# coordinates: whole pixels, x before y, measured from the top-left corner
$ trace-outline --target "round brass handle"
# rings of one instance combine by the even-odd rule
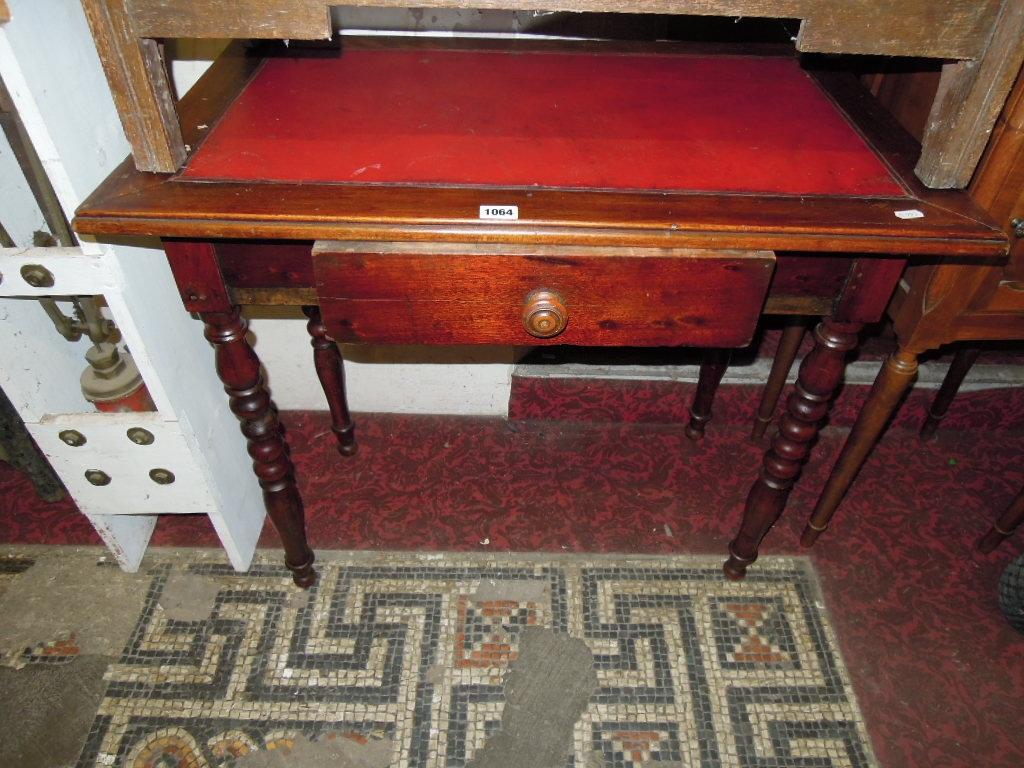
[[[539,289],[531,292],[525,299],[523,313],[523,323],[527,333],[540,338],[549,338],[559,335],[565,328],[568,321],[568,312],[562,299],[557,293],[544,289]]]

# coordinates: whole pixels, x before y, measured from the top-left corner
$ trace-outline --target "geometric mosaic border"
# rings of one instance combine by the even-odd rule
[[[285,568],[264,559],[243,574],[210,561],[154,563],[146,603],[123,657],[106,672],[107,689],[78,766],[224,766],[252,750],[288,747],[296,738],[388,741],[392,765],[404,768],[462,768],[501,725],[505,674],[517,658],[519,637],[526,627],[542,627],[583,640],[591,651],[599,685],[573,731],[574,746],[564,765],[576,768],[662,766],[805,768],[877,765],[808,559],[763,557],[741,583],[725,581],[718,559],[698,557],[630,557],[451,555],[405,553],[324,553],[318,564],[320,579],[309,592],[296,591]],[[176,571],[220,586],[208,617],[186,621],[169,617],[160,602],[166,583]]]

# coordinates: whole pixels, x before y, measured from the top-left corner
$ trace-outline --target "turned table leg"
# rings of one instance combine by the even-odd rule
[[[977,346],[958,349],[943,381],[929,409],[929,413],[922,425],[919,435],[922,440],[928,440],[934,435],[941,421],[945,416],[957,393],[964,379],[976,361],[981,351]]]
[[[997,546],[1014,533],[1024,520],[1024,489],[1014,499],[1008,507],[978,543],[978,549],[982,552],[987,554],[993,551]]]
[[[740,529],[729,546],[729,557],[724,566],[725,575],[731,579],[741,579],[745,576],[747,567],[757,559],[759,544],[781,513],[804,461],[828,411],[830,402],[842,378],[846,354],[855,347],[862,323],[840,322],[826,317],[815,329],[815,346],[802,362],[796,384],[780,420],[778,433],[765,455],[761,472],[748,496]]]
[[[310,587],[316,578],[313,566],[314,556],[306,541],[303,506],[295,484],[294,471],[274,405],[264,384],[258,358],[246,338],[247,325],[236,306],[228,312],[201,312],[200,316],[205,324],[205,336],[215,348],[216,367],[230,400],[230,407],[241,423],[241,429],[248,441],[248,450],[253,459],[253,467],[262,489],[267,510],[283,541],[286,566],[291,570],[295,583],[302,587]]]
[[[692,440],[698,440],[703,437],[708,423],[712,417],[712,407],[716,392],[727,368],[732,350],[712,348],[704,350],[699,372],[698,384],[690,410],[690,419],[684,433]]]
[[[761,399],[751,436],[753,441],[757,442],[761,440],[768,426],[773,419],[778,401],[805,334],[807,325],[803,318],[791,318],[783,331]]]
[[[888,357],[880,371],[834,466],[808,523],[802,533],[801,544],[805,547],[812,546],[820,534],[825,530],[847,491],[904,395],[915,379],[918,369],[917,354],[900,349]]]
[[[337,344],[328,336],[318,305],[303,306],[303,311],[309,319],[307,325],[314,353],[314,363],[317,374],[326,395],[332,422],[332,430],[337,440],[339,452],[344,456],[353,456],[357,451],[357,444],[355,438],[355,426],[349,411],[345,387],[344,362]]]

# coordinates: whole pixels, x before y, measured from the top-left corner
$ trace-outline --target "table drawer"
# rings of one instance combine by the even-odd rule
[[[750,342],[767,292],[776,259],[771,252],[675,249],[651,249],[439,243],[389,243],[321,241],[314,244],[313,259],[321,311],[330,335],[338,341],[410,344],[491,344],[532,345],[547,344],[661,346],[742,346]]]

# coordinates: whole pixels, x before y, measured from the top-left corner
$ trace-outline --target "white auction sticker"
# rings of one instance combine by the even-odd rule
[[[518,220],[519,216],[518,206],[514,205],[482,205],[479,209],[479,218],[483,220]]]
[[[908,209],[906,210],[898,210],[894,212],[895,216],[901,219],[916,219],[925,218],[925,213],[917,209]]]

